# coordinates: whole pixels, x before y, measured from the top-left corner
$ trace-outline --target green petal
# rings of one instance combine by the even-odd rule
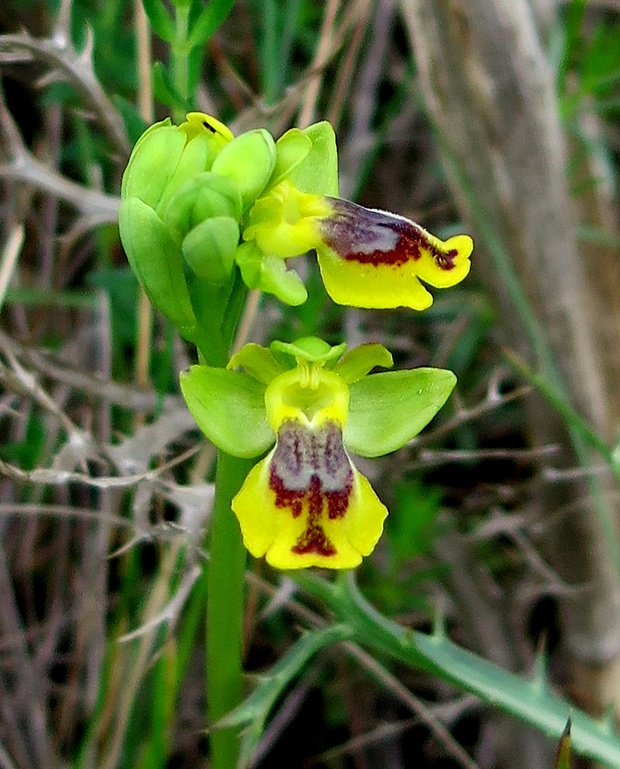
[[[119,213],[119,226],[121,238],[127,257],[134,272],[152,303],[171,320],[185,338],[191,339],[196,323],[196,318],[192,307],[186,282],[182,256],[178,245],[153,209],[137,198],[128,198],[121,202]]]
[[[238,366],[243,367],[246,373],[250,376],[265,384],[269,384],[275,377],[285,372],[287,370],[278,363],[269,349],[254,343],[248,343],[241,348],[230,360],[227,368],[232,369]]]
[[[364,377],[375,367],[391,368],[393,364],[393,359],[391,354],[383,345],[376,343],[368,343],[355,348],[349,351],[339,360],[334,369],[349,385],[356,382]]]
[[[276,152],[276,159],[275,166],[269,181],[270,188],[276,185],[285,178],[290,175],[293,170],[301,165],[312,149],[312,142],[311,138],[298,128],[292,128],[284,134],[275,144]]]
[[[244,208],[253,203],[264,189],[274,169],[276,158],[275,144],[270,134],[265,129],[258,129],[242,134],[223,147],[213,163],[212,171],[233,181],[239,189],[243,202]]]
[[[270,346],[271,350],[275,353],[284,354],[292,357],[296,360],[303,360],[312,363],[329,363],[339,359],[347,348],[346,342],[333,347],[323,340],[317,337],[303,337],[291,343],[282,342],[278,340],[274,340]]]
[[[183,241],[182,246],[183,255],[191,268],[200,276],[206,278],[211,282],[217,284],[223,284],[231,275],[239,239],[239,228],[237,223],[234,219],[224,216],[219,216],[206,219],[192,229]]]
[[[294,169],[290,175],[290,180],[303,192],[338,197],[338,163],[335,133],[331,125],[325,120],[307,127],[303,132],[312,142],[312,148],[301,164]]]
[[[303,282],[295,270],[287,269],[285,260],[272,255],[268,255],[262,258],[261,267],[261,277],[258,288],[274,295],[283,302],[291,306],[299,306],[307,300],[308,294]]]
[[[456,377],[451,371],[431,368],[420,368],[412,370],[386,372],[368,376],[352,384],[350,388],[350,407],[349,418],[344,429],[344,442],[348,449],[361,456],[372,457],[380,456],[401,448],[422,430],[445,403],[456,383]]]
[[[214,445],[233,456],[251,458],[262,454],[275,442],[275,436],[266,419],[264,397],[265,387],[254,379],[246,375],[226,369],[197,365],[180,375],[181,391],[188,407],[199,427]]]
[[[240,244],[235,257],[245,283],[249,288],[258,289],[274,295],[283,302],[292,306],[297,306],[304,303],[307,298],[307,291],[296,271],[287,269],[285,260],[272,255],[265,256],[252,242]]]

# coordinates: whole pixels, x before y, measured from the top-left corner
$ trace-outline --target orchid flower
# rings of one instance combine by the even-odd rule
[[[242,458],[268,454],[253,467],[232,503],[248,551],[279,569],[295,569],[316,566],[337,569],[353,568],[372,551],[381,535],[387,510],[366,478],[356,467],[350,453],[368,457],[381,456],[402,447],[426,425],[446,401],[456,381],[452,372],[429,368],[368,374],[376,366],[392,366],[391,353],[379,344],[363,345],[344,355],[346,344],[333,347],[312,336],[290,344],[275,341],[269,349],[251,343],[231,359],[228,370],[197,365],[181,376],[181,388],[189,409],[206,436],[223,451]],[[240,365],[244,372],[232,370]]]

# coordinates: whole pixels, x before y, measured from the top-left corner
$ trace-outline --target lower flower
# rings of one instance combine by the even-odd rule
[[[286,419],[279,427],[277,445],[268,456],[253,468],[232,505],[239,521],[246,547],[256,557],[266,556],[268,563],[279,569],[293,569],[314,566],[343,569],[356,567],[374,548],[382,532],[387,510],[378,498],[367,480],[353,465],[344,447],[341,426],[336,420],[324,420],[317,425],[304,419]]]

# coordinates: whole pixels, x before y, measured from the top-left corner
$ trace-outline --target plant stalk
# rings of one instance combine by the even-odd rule
[[[206,626],[207,694],[207,709],[208,721],[211,726],[240,703],[242,698],[243,611],[244,605],[243,589],[245,566],[245,552],[238,523],[231,509],[231,502],[241,486],[252,464],[252,460],[238,459],[219,450],[217,459],[216,484],[210,542],[210,558],[208,566],[208,592]],[[236,769],[239,750],[239,728],[216,730],[211,734],[210,751],[210,769]]]

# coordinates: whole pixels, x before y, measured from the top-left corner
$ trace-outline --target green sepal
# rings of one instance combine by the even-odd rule
[[[236,457],[251,458],[261,455],[275,442],[275,435],[266,418],[264,397],[265,386],[247,375],[227,369],[196,365],[180,375],[180,387],[187,406],[199,427],[211,442],[220,449]]]
[[[212,171],[233,181],[239,189],[245,209],[252,204],[264,189],[268,182],[275,166],[276,154],[275,143],[269,132],[264,129],[257,129],[242,134],[223,147],[213,162]]]
[[[291,181],[303,192],[334,197],[338,197],[338,161],[335,132],[330,123],[326,121],[322,121],[306,128],[302,133],[312,141],[312,148],[303,161],[290,174]]]
[[[270,348],[274,354],[284,355],[293,357],[297,361],[305,361],[309,363],[317,363],[325,365],[333,362],[339,359],[343,354],[347,346],[346,342],[336,346],[332,346],[323,340],[317,337],[310,336],[301,338],[291,343],[275,340],[271,343]]]
[[[297,128],[292,128],[280,137],[275,145],[276,151],[276,159],[274,168],[269,183],[270,188],[276,185],[285,178],[291,174],[294,169],[301,165],[312,149],[312,140],[304,132]]]
[[[357,347],[345,353],[335,366],[333,370],[342,377],[348,385],[358,381],[366,376],[375,367],[391,368],[393,364],[393,359],[391,354],[383,345],[376,343],[369,343]]]
[[[182,336],[191,340],[197,322],[191,303],[185,277],[182,255],[177,244],[162,221],[157,216],[152,208],[139,199],[133,197],[122,200],[119,211],[119,227],[122,241],[129,263],[152,303],[177,326]]]
[[[306,288],[297,273],[293,270],[287,269],[285,260],[273,255],[264,255],[252,241],[240,245],[237,250],[235,259],[240,269],[243,280],[249,288],[260,290],[274,295],[283,302],[292,306],[297,306],[304,303],[308,296]]]
[[[285,372],[287,369],[281,365],[274,357],[272,353],[269,349],[255,343],[248,343],[241,348],[236,354],[231,357],[227,367],[232,369],[238,366],[242,367],[248,375],[267,385],[277,376]]]
[[[121,189],[122,198],[135,197],[154,208],[162,197],[163,192],[173,175],[185,146],[185,136],[167,119],[149,127],[136,143],[122,178]]]
[[[241,218],[242,204],[240,192],[233,182],[226,178],[210,172],[204,172],[182,185],[172,199],[162,217],[163,221],[182,236],[186,234],[205,219],[212,217],[230,217],[238,222]]]
[[[222,284],[226,282],[232,273],[236,251],[239,239],[239,227],[235,219],[225,216],[217,216],[204,220],[190,231],[183,241],[182,246],[182,251],[186,261],[196,274],[216,284]]]
[[[411,370],[384,372],[365,377],[350,386],[349,418],[344,428],[344,442],[348,449],[361,456],[370,457],[381,456],[403,447],[425,427],[445,403],[456,383],[456,377],[451,371],[431,368],[420,368]]]

